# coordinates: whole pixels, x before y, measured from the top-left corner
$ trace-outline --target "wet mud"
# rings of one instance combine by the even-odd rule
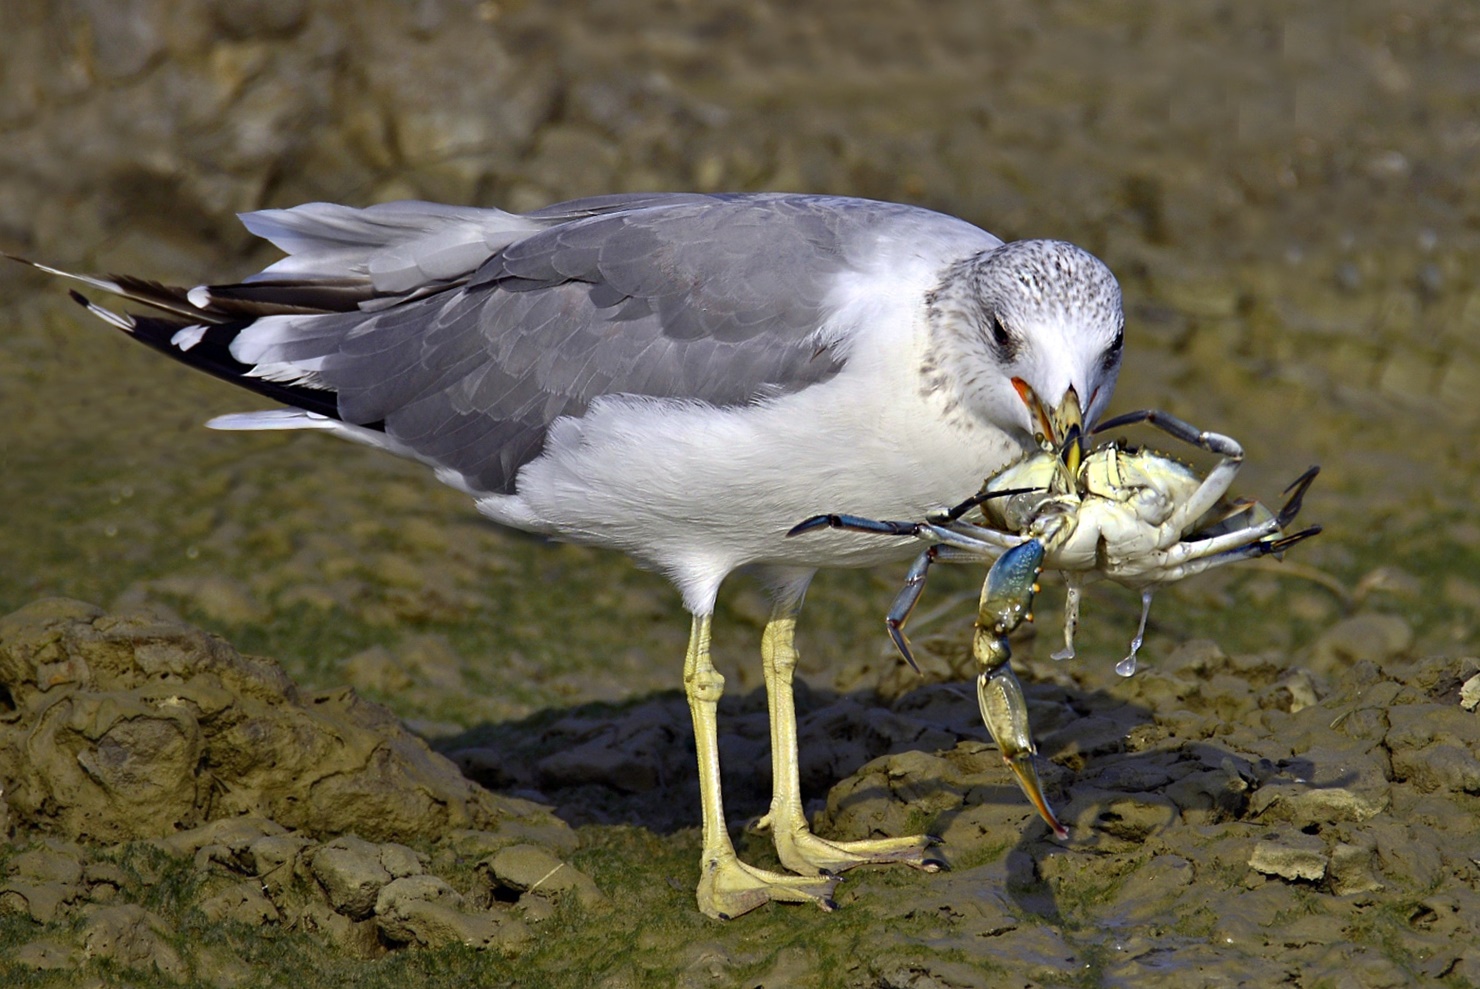
[[[361,4],[343,12],[295,0],[190,5],[7,4],[0,17],[0,248],[77,268],[186,280],[235,278],[273,259],[235,225],[233,212],[320,199],[358,203],[412,197],[529,209],[562,198],[628,189],[800,189],[914,202],[963,216],[1005,237],[1062,236],[1102,255],[1125,287],[1129,349],[1112,413],[1151,405],[1240,440],[1249,456],[1235,489],[1268,503],[1312,462],[1323,467],[1300,516],[1326,530],[1285,557],[1210,572],[1159,593],[1136,675],[1113,673],[1136,621],[1136,595],[1097,587],[1087,593],[1077,659],[1053,663],[1063,590],[1051,580],[1012,649],[1039,743],[1041,776],[1071,835],[1056,841],[1017,791],[979,720],[968,651],[980,571],[937,567],[910,628],[925,676],[898,662],[881,624],[903,571],[822,575],[802,616],[801,759],[807,810],[825,836],[938,834],[950,872],[859,870],[841,883],[836,913],[771,906],[724,925],[697,914],[697,778],[679,675],[687,622],[667,585],[616,556],[497,531],[418,467],[310,436],[211,435],[199,422],[253,402],[119,339],[19,265],[0,269],[0,982],[32,986],[478,985],[557,986],[1480,986],[1480,641],[1480,456],[1480,126],[1480,21],[1469,3],[1048,6],[950,1],[906,14],[893,5],[590,3],[580,15],[536,3]],[[742,858],[774,868],[770,839],[752,828],[770,796],[768,739],[757,652],[765,596],[740,579],[721,596],[715,657],[730,686],[720,713],[727,804]]]

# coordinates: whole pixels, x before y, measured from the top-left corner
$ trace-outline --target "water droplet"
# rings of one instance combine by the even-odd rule
[[[1118,662],[1115,667],[1115,672],[1122,677],[1130,677],[1136,672],[1137,666],[1136,655],[1132,654],[1127,656]]]

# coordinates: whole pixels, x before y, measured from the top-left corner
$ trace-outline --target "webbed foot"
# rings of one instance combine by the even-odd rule
[[[742,915],[768,902],[814,903],[823,910],[830,911],[836,908],[833,895],[838,880],[832,876],[799,876],[772,872],[747,865],[732,854],[723,854],[704,859],[697,894],[698,909],[708,916],[724,920]]]

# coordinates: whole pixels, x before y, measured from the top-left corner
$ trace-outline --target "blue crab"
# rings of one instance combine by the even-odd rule
[[[1010,666],[1009,634],[1030,615],[1039,573],[1046,567],[1063,573],[1067,588],[1064,649],[1054,654],[1057,659],[1073,657],[1082,586],[1102,578],[1142,591],[1141,619],[1127,655],[1115,667],[1121,676],[1133,675],[1155,588],[1230,562],[1279,553],[1320,531],[1318,525],[1287,533],[1319,468],[1311,467],[1285,490],[1286,501],[1277,513],[1256,502],[1225,497],[1244,458],[1243,448],[1229,436],[1201,430],[1165,412],[1142,409],[1102,422],[1093,432],[1144,422],[1221,458],[1205,476],[1161,453],[1110,442],[1086,453],[1081,435],[1075,430],[1059,449],[1045,448],[992,477],[971,498],[922,522],[877,521],[848,515],[818,515],[797,524],[791,534],[834,528],[919,539],[929,544],[911,568],[885,622],[899,653],[918,670],[904,627],[923,590],[932,563],[991,561],[980,602],[972,651],[978,663],[978,696],[984,721],[1026,795],[1060,838],[1067,834],[1044,798],[1032,761],[1034,750],[1021,688]],[[975,509],[985,524],[963,521]]]

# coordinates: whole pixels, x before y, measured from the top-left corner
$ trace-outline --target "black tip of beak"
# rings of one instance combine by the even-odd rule
[[[1059,449],[1058,454],[1061,460],[1072,469],[1082,460],[1085,449],[1085,438],[1080,424],[1076,423],[1070,426]]]

